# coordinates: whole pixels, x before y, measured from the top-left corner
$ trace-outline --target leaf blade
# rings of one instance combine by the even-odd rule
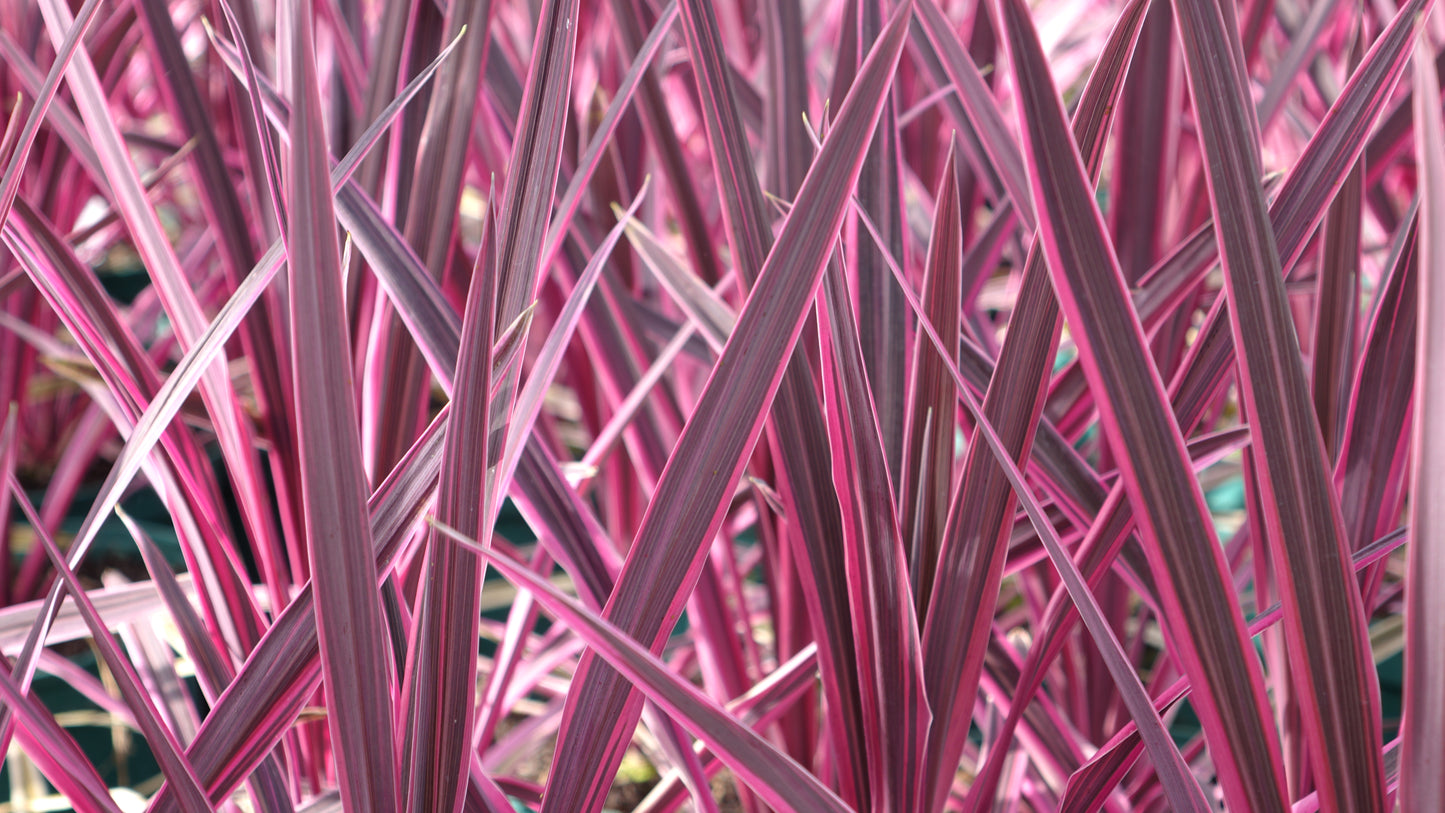
[[[330,709],[327,722],[336,747],[342,797],[347,809],[362,811],[395,810],[397,805],[396,769],[392,749],[391,693],[370,525],[367,518],[365,478],[350,370],[347,319],[342,300],[342,267],[336,240],[334,206],[329,178],[309,2],[302,0],[290,49],[294,71],[292,93],[298,107],[290,122],[292,154],[289,170],[289,223],[287,244],[293,344],[293,390],[296,396],[307,549],[313,566],[317,626]]]
[[[1445,382],[1438,365],[1444,340],[1439,317],[1445,314],[1445,288],[1440,285],[1445,258],[1438,241],[1445,218],[1445,129],[1436,103],[1441,93],[1432,67],[1434,59],[1428,35],[1420,35],[1415,49],[1414,81],[1416,148],[1419,158],[1421,191],[1419,249],[1420,256],[1412,456],[1409,524],[1411,535],[1406,574],[1406,665],[1399,802],[1403,809],[1425,809],[1445,803],[1445,775],[1435,743],[1445,728],[1445,695],[1437,680],[1444,649],[1431,636],[1439,632],[1442,610],[1441,592],[1427,586],[1445,563],[1439,540],[1441,498],[1445,491],[1441,462],[1445,447],[1439,422],[1428,418],[1428,405],[1441,395]]]
[[[1380,740],[1379,692],[1358,585],[1350,572],[1343,520],[1311,400],[1285,291],[1280,258],[1259,183],[1260,169],[1252,104],[1237,94],[1243,83],[1229,57],[1240,45],[1214,3],[1176,0],[1175,7],[1207,168],[1206,177],[1217,223],[1242,400],[1249,418],[1267,539],[1286,614],[1285,639],[1294,667],[1290,672],[1323,808],[1367,811],[1383,809],[1385,795]]]
[[[1000,6],[1010,58],[1020,85],[1018,105],[1042,240],[1063,311],[1078,342],[1091,389],[1096,392],[1102,421],[1139,520],[1150,565],[1163,589],[1164,618],[1184,672],[1199,689],[1196,703],[1230,806],[1259,811],[1287,809],[1277,742],[1264,695],[1260,670],[1246,635],[1239,606],[1229,594],[1226,563],[1206,514],[1199,487],[1188,468],[1181,433],[1167,407],[1163,385],[1148,355],[1142,330],[1126,295],[1124,281],[1077,152],[1064,126],[1063,111],[1026,8],[1014,0],[1002,0]],[[1222,627],[1222,634],[1204,638],[1202,631]]]
[[[902,531],[895,510],[885,452],[842,265],[835,258],[824,280],[827,328],[821,331],[824,343],[823,377],[833,449],[833,479],[845,514],[844,537],[854,630],[858,633],[857,658],[862,692],[865,733],[871,728],[869,766],[876,809],[903,811],[921,810],[924,748],[931,720],[923,677],[923,659],[915,606],[911,600]]]

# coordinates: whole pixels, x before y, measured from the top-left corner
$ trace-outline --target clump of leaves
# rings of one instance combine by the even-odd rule
[[[377,0],[35,0],[1,16],[0,403],[9,407],[0,437],[0,724],[11,780],[9,809],[345,811],[851,810],[1369,811],[1445,809],[1445,613],[1439,507],[1445,503],[1445,439],[1431,411],[1442,392],[1445,136],[1432,4],[1187,0],[597,0]],[[100,756],[40,689],[58,677],[101,711],[122,747]],[[153,779],[112,771],[132,735],[155,760]]]

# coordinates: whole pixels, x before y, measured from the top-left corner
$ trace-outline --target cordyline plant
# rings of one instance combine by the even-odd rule
[[[0,0],[0,407],[0,731],[10,783],[4,810],[489,811],[1327,811],[1445,811],[1445,420],[1445,126],[1441,105],[1445,28],[1427,0],[718,0]]]

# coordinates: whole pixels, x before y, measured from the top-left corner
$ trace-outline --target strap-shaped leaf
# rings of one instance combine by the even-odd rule
[[[756,684],[745,695],[727,703],[725,708],[743,723],[755,728],[763,728],[778,718],[816,683],[816,644],[809,644]],[[682,797],[683,785],[677,773],[673,772],[664,777],[637,808],[638,813],[655,813],[660,810],[672,810],[676,808],[674,802]],[[710,774],[723,766],[711,751],[703,751],[704,770]]]
[[[514,142],[515,147],[507,169],[507,184],[500,211],[501,221],[498,226],[498,266],[501,277],[499,295],[499,323],[508,324],[526,308],[540,282],[537,266],[547,232],[561,155],[577,36],[579,0],[546,0],[539,14],[537,29]]]
[[[680,142],[658,74],[649,69],[642,72],[637,92],[638,113],[652,150],[657,156],[661,171],[673,193],[674,203],[689,257],[698,274],[711,285],[722,277],[715,238],[702,207],[699,190],[687,155]],[[641,54],[645,49],[646,22],[635,0],[610,0],[620,49],[626,59]]]
[[[577,168],[567,186],[558,197],[539,260],[544,265],[554,257],[569,226],[590,180],[601,161],[612,137],[649,70],[653,59],[665,41],[678,12],[676,0],[670,0],[639,50],[600,121],[592,131],[591,139],[582,155],[577,161]]]
[[[922,653],[915,606],[910,594],[903,535],[895,508],[882,440],[843,268],[835,256],[823,284],[827,329],[823,331],[823,375],[833,456],[833,477],[844,512],[844,539],[860,682],[864,682],[863,697],[864,729],[868,733],[870,778],[875,810],[914,811],[924,806],[922,778],[924,747],[932,718],[924,689]]]
[[[885,459],[895,494],[900,486],[908,388],[908,368],[897,362],[896,349],[908,343],[908,310],[903,298],[890,279],[889,261],[907,265],[910,248],[904,196],[906,171],[903,164],[902,133],[896,110],[901,93],[896,85],[887,99],[858,182],[858,196],[865,211],[882,232],[884,240],[873,242],[858,236],[848,244],[857,288],[858,331],[885,452]],[[839,63],[832,100],[841,99],[845,88],[836,85],[852,78],[856,65],[879,36],[892,0],[855,0],[857,7],[847,6],[847,40],[839,55]]]
[[[1164,622],[1177,661],[1196,689],[1195,704],[1230,806],[1255,811],[1285,811],[1286,797],[1278,753],[1278,740],[1264,693],[1260,667],[1244,629],[1241,610],[1232,597],[1227,566],[1188,461],[1181,433],[1169,410],[1162,382],[1152,361],[1082,163],[1065,123],[1064,113],[1026,7],[1012,0],[1000,3],[1008,49],[1019,86],[1018,105],[1042,243],[1062,308],[1078,346],[1106,435],[1134,507],[1159,592]]]
[[[1335,477],[1350,543],[1354,551],[1397,526],[1407,485],[1397,474],[1404,470],[1411,440],[1399,430],[1408,422],[1413,403],[1416,360],[1419,260],[1418,243],[1419,221],[1417,205],[1399,231],[1361,354],[1353,385]]]
[[[1436,102],[1441,95],[1432,66],[1434,54],[1427,35],[1419,37],[1414,56],[1415,137],[1420,186],[1420,261],[1412,458],[1409,523],[1412,538],[1408,553],[1405,612],[1406,666],[1399,805],[1405,810],[1429,810],[1445,806],[1445,778],[1439,745],[1445,733],[1445,684],[1440,678],[1445,659],[1445,595],[1439,588],[1445,573],[1442,533],[1445,523],[1445,426],[1431,414],[1440,397],[1445,397],[1445,370],[1441,366],[1445,351],[1445,249],[1439,242],[1445,231],[1445,128]],[[1321,805],[1326,803],[1321,786]]]
[[[349,811],[395,811],[398,803],[391,714],[392,692],[366,503],[367,490],[353,390],[350,384],[351,357],[346,314],[342,300],[342,279],[312,31],[310,3],[302,0],[290,48],[294,72],[291,94],[296,104],[290,130],[292,150],[288,195],[290,218],[287,248],[293,345],[293,376],[308,554],[313,566],[317,624],[329,704],[328,727],[336,748],[342,798]]]
[[[957,394],[944,374],[944,365],[933,345],[918,343],[914,352],[909,386],[899,494],[903,540],[909,549],[910,571],[915,604],[926,610],[933,588],[953,481]],[[928,318],[940,335],[944,348],[959,344],[963,251],[963,210],[955,165],[958,142],[952,140],[939,183],[924,269],[922,298]]]
[[[280,269],[283,253],[279,240],[268,251],[190,350],[135,423],[135,429],[103,484],[72,545],[70,554],[72,561],[83,555],[94,541],[102,521],[116,505],[123,490],[138,471],[179,410],[185,398],[202,378],[242,319]],[[377,140],[404,105],[430,77],[445,52],[432,66],[413,80],[379,120],[374,123],[332,173],[333,183],[345,182],[370,147]],[[39,636],[60,609],[59,592],[53,589],[21,657],[21,686],[26,686],[33,671]],[[199,776],[210,785],[214,778],[193,754]],[[250,615],[237,612],[230,618],[234,622],[250,621]],[[6,240],[10,242],[13,223],[6,223]],[[17,210],[25,204],[20,199]]]
[[[62,43],[57,50],[57,56],[21,129],[7,134],[6,145],[9,151],[0,185],[0,222],[6,221],[20,187],[21,177],[35,139],[71,62],[81,45],[85,34],[100,8],[100,0],[89,0],[78,11]],[[7,129],[15,126],[19,119],[15,115],[7,125]],[[0,158],[7,154],[1,149]]]
[[[458,811],[463,801],[464,779],[470,750],[476,691],[476,646],[484,565],[474,552],[441,542],[438,532],[428,531],[426,556],[408,650],[403,696],[406,710],[402,752],[402,775],[406,784],[406,808],[411,811]],[[486,547],[490,545],[493,527],[491,512],[496,486],[490,461],[492,401],[492,343],[496,331],[497,273],[495,246],[495,210],[490,207],[467,298],[452,402],[455,416],[446,435],[437,498],[437,518]]]
[[[139,4],[139,15],[149,36],[145,40],[159,66],[157,84],[171,112],[183,126],[182,131],[196,144],[192,159],[197,190],[220,250],[222,268],[228,287],[234,288],[257,261],[246,214],[236,186],[229,177],[217,131],[197,85],[166,0],[145,0]],[[296,458],[293,431],[284,402],[289,392],[283,376],[290,377],[285,362],[253,366],[255,389],[268,434],[285,460]],[[271,504],[258,470],[241,470],[236,483],[243,518],[253,543],[268,557],[279,554],[282,544],[271,516]],[[279,324],[284,318],[277,298],[266,298],[251,313],[240,330],[249,355],[280,361],[286,349]]]
[[[1285,613],[1285,638],[1292,663],[1291,674],[1315,779],[1324,808],[1366,812],[1383,809],[1384,795],[1378,686],[1359,589],[1349,567],[1349,549],[1285,291],[1280,258],[1259,181],[1260,169],[1251,100],[1238,95],[1243,82],[1229,56],[1240,48],[1235,31],[1227,27],[1216,0],[1176,0],[1175,7],[1202,144],[1225,277],[1241,399],[1250,424],[1266,536]]]
[[[21,690],[7,666],[0,666],[0,699],[15,714],[17,733],[22,747],[46,777],[76,807],[108,813],[120,813],[120,809],[112,799],[106,784],[97,773],[91,760],[68,732],[57,723],[54,717],[34,695]]]
[[[960,396],[977,422],[979,438],[984,441],[1000,466],[1044,544],[1095,643],[1102,652],[1111,676],[1118,686],[1131,715],[1140,728],[1141,736],[1156,762],[1156,769],[1164,778],[1165,792],[1174,810],[1208,811],[1210,807],[1197,781],[1190,772],[1179,749],[1172,741],[1133,668],[1079,571],[1072,562],[1040,505],[1027,485],[1010,452],[989,423],[982,407],[971,393],[964,391]],[[1018,21],[1005,16],[1005,28]],[[931,334],[930,338],[937,342],[938,337]]]

